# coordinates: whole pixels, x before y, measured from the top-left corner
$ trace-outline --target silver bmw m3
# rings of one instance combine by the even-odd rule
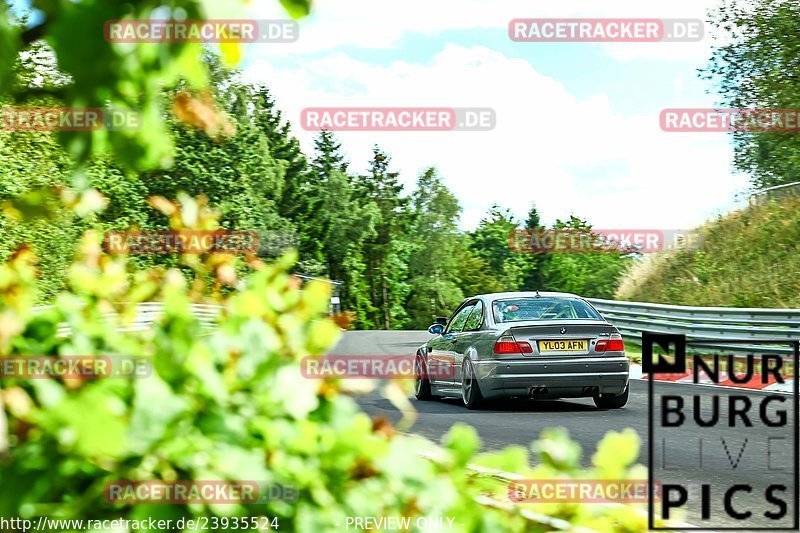
[[[449,319],[440,316],[428,331],[436,336],[419,348],[415,360],[415,395],[418,400],[430,400],[437,397],[459,397],[470,410],[479,407],[484,400],[511,397],[545,399],[592,397],[597,408],[614,409],[624,407],[628,398],[629,362],[625,355],[622,337],[616,327],[605,320],[587,300],[573,294],[549,292],[508,292],[482,295],[468,298],[459,305]]]

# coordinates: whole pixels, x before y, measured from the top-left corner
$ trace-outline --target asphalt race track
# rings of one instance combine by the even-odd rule
[[[731,502],[738,511],[751,510],[755,516],[763,517],[763,511],[775,510],[775,506],[765,501],[764,489],[773,477],[766,471],[771,468],[782,481],[791,475],[793,460],[791,451],[794,425],[791,421],[791,405],[789,395],[785,407],[789,414],[790,424],[768,434],[776,439],[769,455],[763,426],[758,417],[758,407],[765,394],[682,384],[661,383],[656,386],[659,393],[682,395],[690,406],[693,394],[700,396],[703,416],[709,415],[712,395],[720,395],[720,420],[727,422],[727,395],[747,395],[753,402],[752,417],[755,428],[730,427],[726,424],[700,428],[692,424],[667,430],[660,428],[655,438],[654,464],[666,465],[670,472],[661,478],[668,482],[678,480],[690,486],[690,503],[685,520],[699,527],[741,527],[742,523],[726,516],[721,492],[734,483],[750,484],[753,488],[752,493],[738,492]],[[506,400],[490,403],[480,411],[469,411],[456,400],[424,402],[413,401],[420,417],[411,431],[437,442],[455,422],[464,422],[476,427],[486,450],[498,449],[510,444],[529,445],[547,427],[564,426],[584,450],[583,461],[588,464],[596,444],[607,431],[633,427],[643,440],[639,463],[647,465],[648,398],[646,381],[634,380],[628,405],[620,410],[597,410],[590,399],[548,401]],[[341,355],[390,355],[413,354],[418,346],[431,337],[424,331],[383,332],[379,331],[348,331],[330,354]],[[400,418],[396,409],[378,391],[358,399],[363,409],[371,415],[383,415],[394,421]],[[699,488],[702,483],[711,484],[711,523],[700,520]],[[793,487],[789,482],[787,492],[780,496],[787,501],[790,517],[793,511]],[[700,460],[699,441],[703,438],[702,466]],[[686,414],[691,419],[691,409]]]

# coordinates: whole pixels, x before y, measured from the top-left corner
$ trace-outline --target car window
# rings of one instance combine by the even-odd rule
[[[471,331],[478,330],[482,324],[483,318],[483,309],[484,307],[482,302],[478,301],[467,319],[463,329],[465,331]]]
[[[588,305],[581,305],[583,306],[576,307],[575,310],[578,319],[579,318],[592,319],[596,319],[597,313],[595,309]]]
[[[468,304],[459,311],[455,316],[451,322],[446,332],[449,333],[458,332],[462,331],[465,323],[470,313],[474,307],[474,304]]]
[[[581,300],[570,298],[544,297],[526,297],[497,300],[492,303],[493,315],[496,323],[535,320],[556,320],[587,319],[602,320],[601,316],[590,306]]]

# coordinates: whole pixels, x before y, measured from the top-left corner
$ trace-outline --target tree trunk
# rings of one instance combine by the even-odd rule
[[[385,273],[382,268],[381,276],[382,290],[383,307],[384,317],[384,326],[386,330],[390,330],[390,316],[388,304],[388,293],[386,283]]]

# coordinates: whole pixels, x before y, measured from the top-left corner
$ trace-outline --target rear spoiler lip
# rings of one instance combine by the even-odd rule
[[[575,319],[577,320],[561,321],[554,320],[550,321],[536,321],[502,322],[495,325],[505,328],[512,329],[526,327],[568,326],[605,325],[613,325],[606,320],[584,319]]]
[[[518,340],[525,339],[530,335],[536,333],[530,331],[522,332],[522,330],[528,330],[537,328],[541,328],[549,324],[526,322],[516,326],[509,327],[501,331],[501,336],[511,336]],[[577,321],[572,323],[573,326],[581,325],[584,326],[602,326],[608,331],[602,331],[598,333],[602,335],[615,334],[620,333],[617,327],[606,321],[599,321],[594,320],[590,321]],[[562,323],[558,325],[564,325]],[[552,326],[553,324],[548,325]]]

